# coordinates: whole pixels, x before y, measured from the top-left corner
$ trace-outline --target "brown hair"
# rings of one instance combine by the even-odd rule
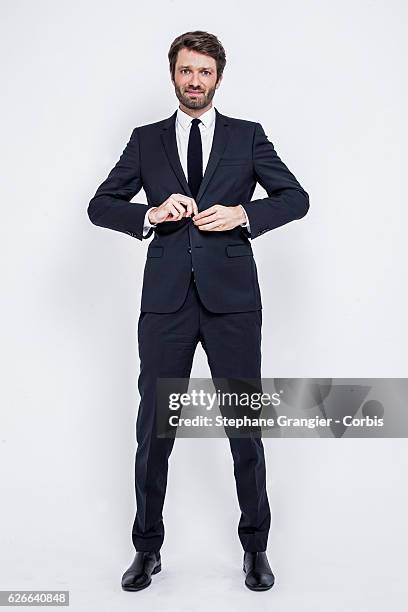
[[[175,66],[177,59],[178,53],[183,47],[210,56],[216,61],[217,73],[217,83],[221,77],[226,64],[226,58],[225,51],[221,43],[216,36],[204,31],[195,31],[185,33],[179,36],[172,42],[168,55],[171,75],[174,81]]]

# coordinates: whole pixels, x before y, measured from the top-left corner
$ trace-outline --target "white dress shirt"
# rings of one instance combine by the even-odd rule
[[[176,136],[178,152],[182,168],[186,178],[188,178],[187,165],[187,153],[190,130],[193,117],[178,108],[177,113],[175,126],[176,130]],[[199,117],[201,123],[199,124],[202,146],[203,174],[204,174],[209,158],[212,146],[216,118],[215,109],[213,106]],[[148,214],[152,208],[158,208],[153,206],[147,212],[145,216],[143,230],[143,236],[147,235],[149,229],[157,226],[149,221]],[[248,217],[245,208],[241,207],[244,212],[246,221],[241,225],[246,228],[250,233],[250,227]]]

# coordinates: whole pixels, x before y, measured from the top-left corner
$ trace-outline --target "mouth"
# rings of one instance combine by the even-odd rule
[[[186,93],[190,95],[195,96],[202,95],[203,92],[197,91],[187,90]]]

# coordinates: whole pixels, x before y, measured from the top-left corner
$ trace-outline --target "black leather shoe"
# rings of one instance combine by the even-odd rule
[[[245,584],[249,589],[256,591],[262,591],[270,589],[274,584],[275,578],[269,564],[267,557],[266,552],[245,552],[244,555],[243,569],[246,575]]]
[[[129,568],[125,572],[122,577],[122,589],[128,591],[137,591],[148,587],[152,581],[151,576],[161,571],[161,560],[159,552],[136,552],[134,560]]]

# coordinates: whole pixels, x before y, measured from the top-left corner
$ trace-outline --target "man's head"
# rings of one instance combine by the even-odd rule
[[[168,54],[171,78],[175,88],[176,95],[180,103],[182,110],[204,111],[211,106],[212,99],[221,82],[226,60],[224,48],[216,36],[203,31],[195,31],[182,34],[173,41]]]

